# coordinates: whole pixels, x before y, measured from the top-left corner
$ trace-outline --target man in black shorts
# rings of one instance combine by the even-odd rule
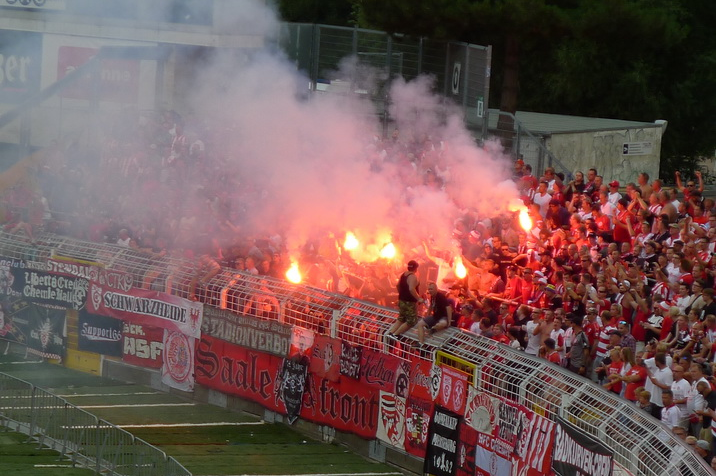
[[[418,317],[417,309],[419,304],[426,303],[419,293],[419,284],[416,272],[419,266],[418,261],[412,260],[408,262],[407,269],[400,277],[397,285],[398,297],[399,315],[395,323],[387,333],[388,337],[400,335],[412,328],[417,323]]]
[[[426,330],[431,334],[449,327],[451,323],[453,311],[453,303],[444,292],[438,291],[436,283],[432,282],[428,284],[428,292],[431,297],[430,307],[428,316],[419,321],[417,328],[420,344],[424,344]]]

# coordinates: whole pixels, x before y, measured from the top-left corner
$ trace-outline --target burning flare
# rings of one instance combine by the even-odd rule
[[[285,275],[287,280],[292,283],[297,284],[301,283],[302,277],[297,263],[293,262],[290,267],[287,271]]]
[[[457,257],[455,260],[454,271],[456,277],[460,279],[464,279],[467,275],[467,271],[461,257]]]
[[[389,260],[394,258],[396,254],[396,249],[393,243],[388,243],[381,249],[380,253],[380,257]]]
[[[359,246],[359,242],[356,237],[352,232],[347,232],[345,238],[344,244],[343,245],[344,249],[349,251],[355,249]]]
[[[529,233],[533,227],[533,223],[526,208],[522,208],[519,212],[519,219],[520,225],[524,231]]]

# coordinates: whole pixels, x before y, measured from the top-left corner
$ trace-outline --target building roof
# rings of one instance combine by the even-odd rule
[[[547,135],[562,133],[600,131],[626,129],[654,127],[662,127],[660,123],[650,122],[642,122],[613,119],[587,117],[522,111],[517,111],[515,116],[522,126],[534,134]],[[496,130],[499,110],[490,108],[489,121],[489,129]]]

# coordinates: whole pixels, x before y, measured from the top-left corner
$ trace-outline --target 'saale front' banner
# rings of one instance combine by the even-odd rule
[[[244,348],[210,336],[202,336],[196,346],[196,363],[195,374],[197,383],[224,393],[256,402],[273,411],[286,415],[286,410],[278,390],[278,383],[283,359],[273,355]]]
[[[121,291],[91,282],[90,287],[90,298],[87,302],[88,310],[93,313],[116,318],[134,324],[140,324],[180,332],[190,337],[198,338],[201,333],[203,307],[201,303],[191,301],[165,293],[135,288],[127,292]]]
[[[88,283],[86,279],[53,274],[26,268],[11,268],[13,279],[12,288],[26,299],[36,303],[77,310],[82,309],[85,305],[88,289]]]
[[[79,320],[78,337],[78,344],[79,350],[111,356],[122,357],[122,334],[123,322],[117,319],[112,318],[89,313],[85,310],[80,310],[78,316]]]
[[[171,387],[182,391],[189,392],[193,391],[194,387],[194,357],[195,339],[175,331],[170,331],[165,329],[163,339],[163,351],[162,382]]]
[[[164,329],[138,324],[134,324],[123,322],[123,353],[122,357],[123,361],[132,365],[156,369],[160,369],[163,365]]]
[[[378,391],[363,384],[359,380],[343,377],[338,383],[332,382],[327,379],[311,375],[309,384],[310,394],[305,397],[301,418],[326,425],[341,431],[350,432],[368,439],[376,437],[379,404]]]
[[[562,418],[557,417],[554,444],[552,467],[556,474],[562,476],[611,476],[613,469],[613,452],[603,444],[584,433]]]
[[[292,326],[273,321],[266,320],[235,314],[227,310],[205,306],[202,324],[202,334],[212,336],[240,346],[282,357],[288,356],[292,335]]]
[[[424,473],[436,476],[455,476],[457,470],[458,456],[459,427],[461,419],[459,415],[440,406],[436,406],[435,410],[430,426],[426,456],[424,462]]]

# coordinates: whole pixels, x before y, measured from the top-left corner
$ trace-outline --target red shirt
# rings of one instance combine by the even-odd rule
[[[588,338],[590,346],[593,346],[601,330],[599,325],[596,321],[594,322],[588,322],[584,325],[583,330],[585,334]]]
[[[642,366],[634,365],[626,374],[627,377],[637,375],[640,377],[635,382],[631,382],[626,384],[625,393],[624,398],[630,401],[636,401],[637,397],[635,394],[635,390],[640,387],[644,386],[646,380],[647,374],[647,369]]]
[[[619,375],[623,366],[623,362],[612,362],[606,369],[607,378],[607,382],[609,382],[609,376],[614,375]],[[621,380],[616,382],[609,387],[609,391],[618,394],[621,392],[622,384]]]
[[[645,313],[639,308],[636,313],[634,320],[634,324],[632,328],[632,334],[637,342],[643,342],[646,336],[645,329],[639,324],[647,321],[649,315]]]

